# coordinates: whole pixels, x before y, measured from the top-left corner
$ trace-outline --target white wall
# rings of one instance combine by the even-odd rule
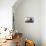
[[[12,28],[12,8],[13,4],[17,1],[15,0],[0,0],[0,27],[6,27],[10,29]]]
[[[27,37],[29,39],[33,39],[35,41],[36,45],[37,46],[41,46],[41,0],[24,0],[22,1],[24,2],[20,3],[21,4],[16,7],[16,5],[14,5],[14,9],[12,10],[14,10],[15,22],[15,28],[19,31],[17,32],[22,32],[23,33],[25,38]],[[25,23],[25,17],[33,17],[34,19],[34,23]]]
[[[41,32],[41,36],[42,42],[42,46],[46,46],[46,0],[42,0],[41,5],[42,3],[41,8],[41,28],[42,26]]]

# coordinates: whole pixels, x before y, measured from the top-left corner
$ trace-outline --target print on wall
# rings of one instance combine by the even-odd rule
[[[34,22],[34,18],[32,17],[26,17],[25,19],[25,23],[33,23]]]

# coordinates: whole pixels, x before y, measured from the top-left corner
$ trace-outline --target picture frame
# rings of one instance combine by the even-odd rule
[[[32,17],[26,17],[25,19],[25,23],[33,23],[34,22],[34,18]]]

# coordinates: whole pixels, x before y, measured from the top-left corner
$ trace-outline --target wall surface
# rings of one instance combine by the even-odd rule
[[[41,7],[41,28],[42,26],[41,30],[41,34],[42,46],[46,46],[46,0],[42,0],[41,3],[42,4]]]
[[[18,31],[18,32],[22,32],[24,36],[24,38],[26,38],[34,40],[36,44],[36,46],[41,46],[41,0],[23,0],[16,8],[16,5],[14,5],[13,10],[14,17],[15,23],[14,21],[15,27]],[[34,23],[25,23],[25,17],[33,17],[34,19]]]

